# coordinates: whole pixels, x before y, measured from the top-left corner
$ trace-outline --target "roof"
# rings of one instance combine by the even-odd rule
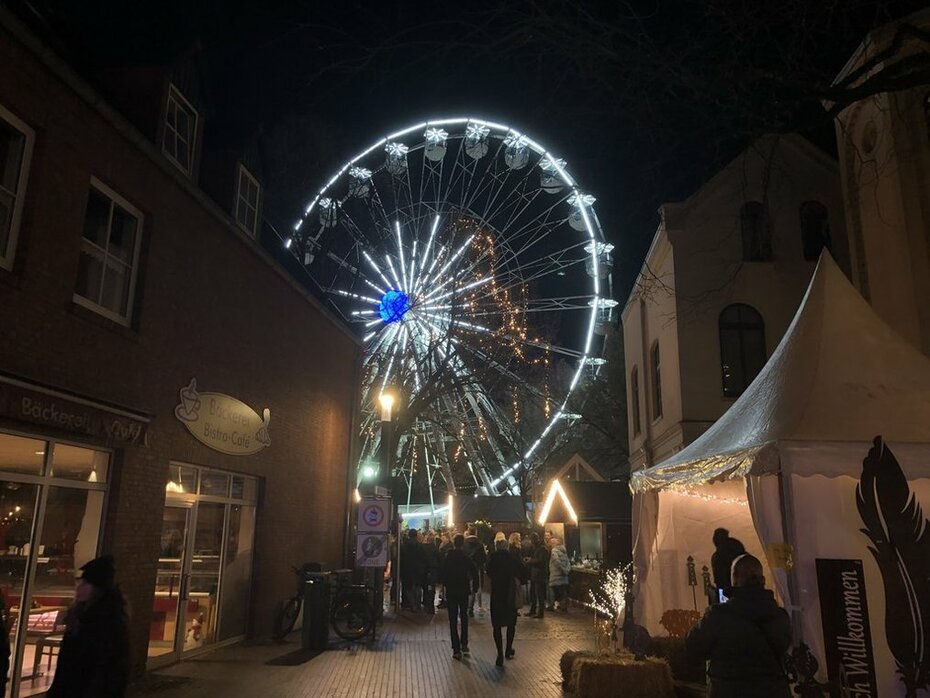
[[[457,524],[483,520],[493,523],[515,523],[526,524],[527,518],[521,496],[479,496],[475,497],[461,496],[455,496],[453,500],[453,521]]]
[[[838,442],[869,442],[879,433],[886,441],[930,444],[930,360],[883,322],[847,280],[827,252],[823,253],[797,314],[770,359],[748,389],[712,427],[689,446],[662,463],[632,474],[631,487],[637,491],[673,486],[688,486],[778,469],[777,441]]]
[[[579,521],[626,522],[631,521],[631,497],[629,489],[625,482],[616,482],[575,481],[564,480],[560,483],[573,507]]]

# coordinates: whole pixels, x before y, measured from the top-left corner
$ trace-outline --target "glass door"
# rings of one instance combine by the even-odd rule
[[[186,601],[183,608],[183,623],[178,626],[183,629],[183,638],[179,638],[184,653],[189,653],[213,644],[217,638],[218,603],[220,590],[220,565],[222,557],[227,505],[222,503],[199,501],[194,505],[194,521],[192,541],[187,570]]]
[[[179,654],[176,638],[183,622],[181,618],[181,602],[186,590],[182,588],[187,580],[185,570],[185,552],[188,547],[192,506],[170,502],[164,507],[160,549],[148,648],[149,666],[177,661]]]
[[[148,649],[148,668],[158,667],[210,648],[218,642],[231,642],[245,635],[247,628],[258,482],[255,478],[200,467],[171,463],[166,484],[166,505],[164,509],[161,544]]]

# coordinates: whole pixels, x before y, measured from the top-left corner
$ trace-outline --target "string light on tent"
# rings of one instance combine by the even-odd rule
[[[680,488],[670,487],[669,491],[679,495],[714,503],[735,505],[737,506],[748,507],[748,501],[744,499],[703,494],[687,488]]]

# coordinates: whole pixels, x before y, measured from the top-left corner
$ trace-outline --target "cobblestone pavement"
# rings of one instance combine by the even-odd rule
[[[147,675],[130,692],[131,697],[178,698],[210,697],[237,698],[393,696],[562,696],[559,659],[565,650],[590,649],[593,644],[593,621],[590,613],[576,607],[566,614],[548,612],[543,620],[520,617],[515,642],[516,657],[502,669],[495,666],[496,653],[487,612],[478,612],[470,624],[471,657],[453,661],[446,612],[440,609],[435,616],[406,612],[386,618],[375,644],[339,645],[325,653],[304,653],[299,650],[299,635],[293,634],[286,643],[241,645],[225,648]]]

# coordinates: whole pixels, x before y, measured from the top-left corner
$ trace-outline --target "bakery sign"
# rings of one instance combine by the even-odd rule
[[[211,449],[230,455],[250,455],[256,453],[271,445],[268,428],[270,421],[270,410],[266,407],[261,416],[240,400],[220,393],[198,391],[196,377],[178,392],[180,400],[175,409],[175,416],[195,438]]]

